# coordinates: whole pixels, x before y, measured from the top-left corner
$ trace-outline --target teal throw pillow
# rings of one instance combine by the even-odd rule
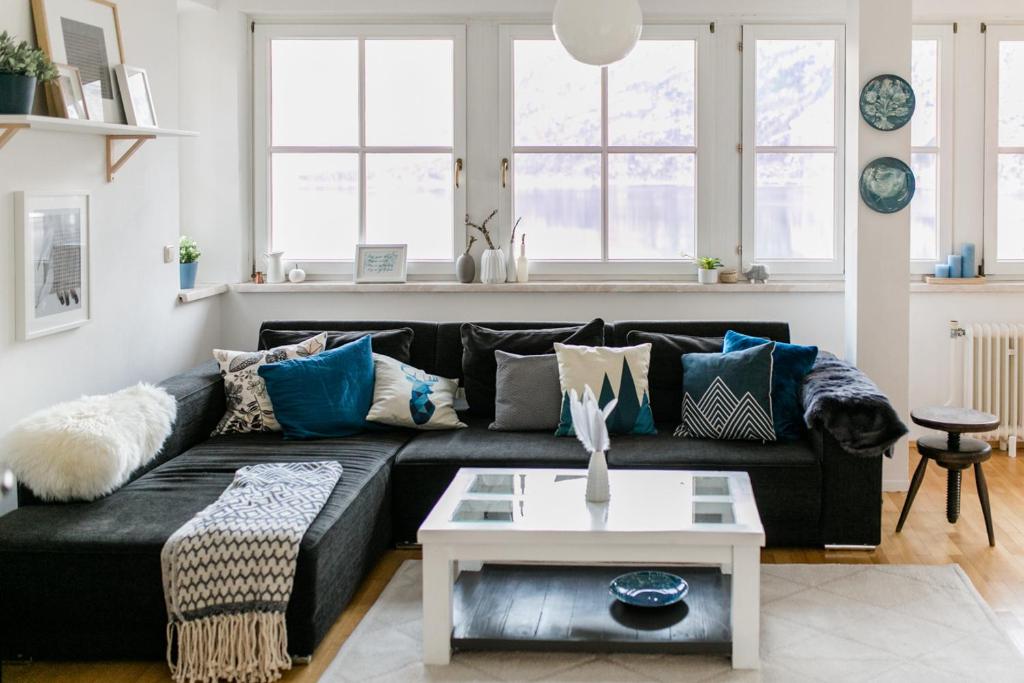
[[[370,335],[358,340],[308,358],[293,359],[261,366],[258,370],[266,385],[275,414],[287,439],[310,439],[347,436],[359,433],[366,428],[366,417],[373,401],[374,389],[374,367]]]
[[[682,421],[674,436],[727,440],[775,441],[771,394],[774,343],[731,353],[690,353],[682,356],[683,369],[683,390]]]
[[[800,397],[800,390],[804,379],[814,366],[818,353],[818,347],[776,342],[773,347],[772,404],[775,433],[778,440],[795,440],[801,438],[805,430],[805,425]],[[768,339],[746,335],[730,330],[725,336],[723,352],[729,353],[771,343]]]

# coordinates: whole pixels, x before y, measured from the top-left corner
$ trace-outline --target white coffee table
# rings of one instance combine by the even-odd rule
[[[586,470],[465,468],[460,471],[418,531],[423,554],[424,663],[445,665],[450,661],[453,624],[453,585],[459,571],[478,570],[483,562],[559,564],[712,565],[731,575],[731,628],[733,668],[759,668],[759,619],[760,549],[764,544],[764,533],[746,472],[694,472],[674,470],[611,470],[610,477],[611,502],[591,505],[585,502]]]

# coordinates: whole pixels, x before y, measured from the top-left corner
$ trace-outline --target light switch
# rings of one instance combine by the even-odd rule
[[[169,264],[174,262],[178,259],[177,248],[175,245],[165,245],[163,248],[163,259],[165,263]]]

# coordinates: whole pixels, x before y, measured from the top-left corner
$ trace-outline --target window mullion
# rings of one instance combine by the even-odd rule
[[[609,144],[608,125],[608,67],[601,67],[601,179],[602,209],[602,235],[601,256],[603,262],[607,262],[609,258],[609,215],[608,148]]]
[[[358,37],[358,113],[359,123],[358,127],[359,189],[359,218],[358,241],[364,244],[367,240],[367,185],[366,162],[366,73],[365,50],[365,37]]]

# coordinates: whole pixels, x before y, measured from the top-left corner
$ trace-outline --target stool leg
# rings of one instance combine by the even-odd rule
[[[921,457],[912,479],[906,500],[902,509],[896,529],[897,533],[901,532],[914,500],[923,480],[926,469],[927,469],[928,459],[924,457]]]
[[[958,521],[960,510],[961,484],[962,478],[962,470],[950,468],[947,472],[947,519],[949,523],[953,524]]]
[[[975,463],[974,468],[978,493],[985,521],[988,538],[990,546],[995,547],[994,532],[986,480],[983,471],[981,463]]]

